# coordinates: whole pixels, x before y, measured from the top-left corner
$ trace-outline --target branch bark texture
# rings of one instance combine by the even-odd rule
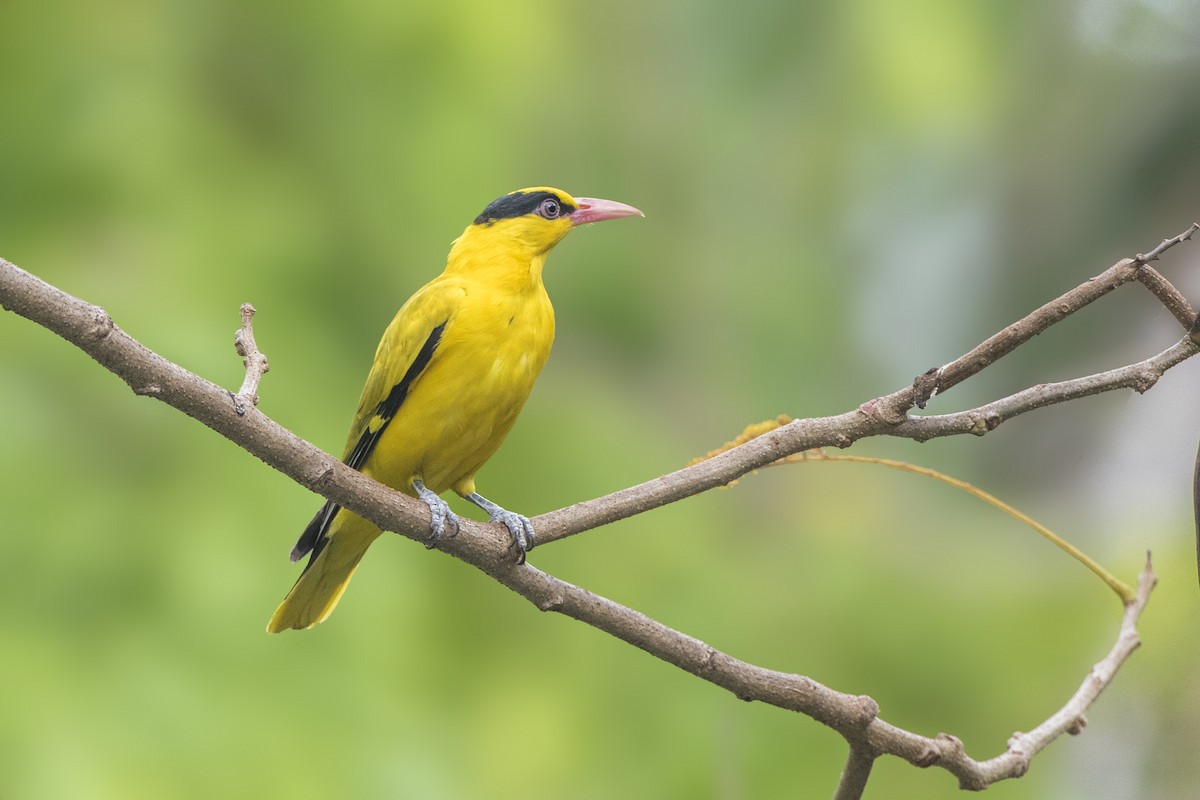
[[[960,434],[985,435],[1004,421],[1039,408],[1125,387],[1146,392],[1165,371],[1200,352],[1195,311],[1168,280],[1147,265],[1200,228],[1197,224],[1146,253],[1127,258],[1005,328],[953,362],[919,375],[912,384],[836,416],[796,420],[704,461],[626,489],[533,518],[540,546],[718,487],[787,456],[815,448],[846,447],[863,438],[884,435],[922,440]],[[981,762],[966,756],[960,741],[947,733],[928,738],[884,722],[873,699],[839,692],[804,676],[751,665],[633,610],[513,559],[504,527],[463,519],[459,536],[442,541],[442,549],[483,571],[544,611],[556,611],[604,631],[746,700],[756,700],[806,715],[840,732],[851,748],[835,797],[860,797],[878,755],[895,755],[919,766],[940,766],[957,777],[962,788],[976,789],[1025,773],[1033,756],[1061,734],[1081,730],[1086,711],[1138,643],[1136,625],[1155,580],[1148,560],[1135,599],[1126,605],[1116,645],[1061,710],[1027,734],[1015,734],[1003,755]],[[266,417],[256,409],[258,384],[268,364],[253,342],[252,307],[243,306],[237,347],[247,366],[246,381],[232,393],[152,352],[120,329],[103,309],[71,296],[0,258],[0,304],[70,341],[128,384],[136,394],[157,398],[203,423],[305,487],[393,531],[423,543],[430,525],[427,506],[364,476]],[[1059,383],[1037,385],[970,410],[941,416],[918,416],[912,412],[1111,291],[1132,281],[1142,284],[1170,310],[1186,332],[1173,346],[1140,362]]]

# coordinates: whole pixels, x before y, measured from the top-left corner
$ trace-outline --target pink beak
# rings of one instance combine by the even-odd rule
[[[595,222],[632,216],[646,216],[640,210],[629,205],[609,200],[581,197],[575,198],[578,205],[577,209],[567,217],[577,226]]]

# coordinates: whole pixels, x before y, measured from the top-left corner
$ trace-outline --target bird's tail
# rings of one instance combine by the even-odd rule
[[[345,509],[341,509],[326,538],[296,583],[274,613],[267,626],[267,632],[276,633],[284,630],[310,628],[326,619],[335,608],[368,547],[381,533],[378,527]]]

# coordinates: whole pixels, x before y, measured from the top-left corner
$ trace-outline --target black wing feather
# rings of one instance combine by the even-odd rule
[[[413,384],[429,363],[439,344],[447,323],[443,322],[433,329],[401,380],[393,386],[385,399],[379,403],[354,448],[346,458],[345,464],[360,471],[382,434],[405,400]],[[332,501],[327,501],[308,524],[293,548],[289,557],[294,562],[311,552],[311,557],[305,571],[311,566],[325,545],[329,527],[341,507]],[[382,421],[374,431],[371,423],[377,418]]]

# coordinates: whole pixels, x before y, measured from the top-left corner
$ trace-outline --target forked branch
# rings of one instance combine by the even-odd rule
[[[984,435],[1009,419],[1040,408],[1123,388],[1145,393],[1165,371],[1200,352],[1200,334],[1192,330],[1197,320],[1192,312],[1186,335],[1167,350],[1136,363],[1094,375],[1051,384],[1040,384],[973,409],[947,415],[914,417],[910,412],[983,369],[1026,342],[1124,284],[1138,280],[1147,264],[1200,230],[1200,224],[1193,224],[1181,234],[1166,240],[1148,254],[1125,259],[993,335],[955,361],[917,376],[912,385],[862,404],[857,409],[832,417],[797,419],[717,455],[651,481],[533,518],[540,544],[574,535],[728,483],[784,457],[810,450],[833,447],[844,448],[861,439],[882,434],[921,441],[958,434]],[[1154,294],[1176,312],[1188,303],[1157,271]]]
[[[1145,392],[1165,371],[1200,351],[1200,338],[1192,305],[1149,263],[1200,229],[1196,224],[1145,254],[1126,259],[1009,326],[953,362],[918,376],[913,384],[837,416],[793,421],[701,462],[640,485],[534,518],[541,543],[557,540],[717,487],[786,456],[817,448],[845,447],[865,437],[884,435],[920,440],[965,433],[983,435],[1007,419],[1045,406],[1123,387]],[[1155,581],[1148,561],[1135,599],[1127,605],[1116,645],[1061,710],[1027,734],[1013,736],[1004,754],[979,763],[966,755],[959,740],[944,733],[930,739],[883,722],[872,698],[841,693],[801,675],[770,670],[743,662],[635,611],[525,565],[514,564],[504,528],[463,519],[460,535],[443,543],[447,552],[477,567],[544,610],[557,611],[609,633],[738,696],[802,713],[842,733],[851,747],[836,798],[860,797],[876,757],[893,754],[919,766],[940,766],[956,776],[964,788],[977,789],[1024,773],[1032,757],[1060,734],[1080,731],[1087,709],[1137,645],[1136,625]],[[255,407],[258,384],[268,365],[252,339],[252,307],[244,306],[238,350],[246,362],[246,379],[238,392],[231,393],[153,353],[117,327],[102,309],[66,294],[0,258],[0,304],[73,342],[141,395],[153,396],[197,419],[304,486],[382,526],[422,542],[428,532],[429,514],[425,505],[377,483],[271,421]],[[1137,281],[1152,291],[1188,332],[1168,350],[1130,365],[1060,383],[1035,386],[971,410],[940,416],[914,416],[910,413],[1120,285]]]

